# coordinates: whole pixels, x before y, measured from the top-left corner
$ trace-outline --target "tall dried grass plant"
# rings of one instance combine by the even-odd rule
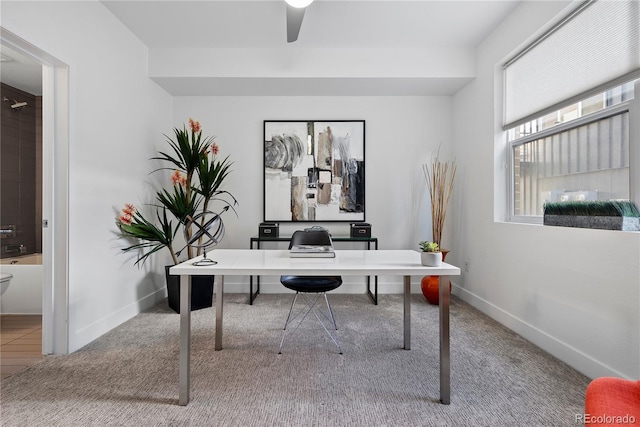
[[[423,164],[423,170],[426,180],[429,192],[431,204],[432,222],[432,240],[437,243],[440,248],[442,248],[441,242],[447,210],[452,191],[457,167],[454,161],[443,162],[437,157],[429,164]]]

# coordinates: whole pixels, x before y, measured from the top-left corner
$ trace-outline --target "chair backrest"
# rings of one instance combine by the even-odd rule
[[[290,250],[293,245],[315,245],[332,246],[332,242],[330,234],[327,230],[311,230],[307,229],[305,230],[299,230],[294,232],[291,238],[289,248]]]

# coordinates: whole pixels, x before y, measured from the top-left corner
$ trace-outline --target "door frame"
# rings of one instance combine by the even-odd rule
[[[68,354],[69,348],[68,301],[68,264],[68,231],[69,145],[69,69],[68,65],[27,41],[0,26],[0,43],[28,55],[42,65],[42,74],[43,92],[42,96],[43,168],[42,199],[43,227],[42,240],[43,277],[42,310],[42,354]]]

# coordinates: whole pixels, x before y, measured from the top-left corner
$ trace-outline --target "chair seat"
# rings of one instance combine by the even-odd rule
[[[288,275],[284,276],[281,276],[281,283],[287,288],[299,292],[310,292],[314,293],[331,291],[341,286],[342,282],[341,276],[299,276]]]
[[[626,419],[634,423],[640,420],[640,381],[609,377],[601,377],[593,380],[588,386],[586,390],[585,401],[585,414],[590,418],[584,420],[586,424],[597,426],[621,425],[629,422],[623,421]]]

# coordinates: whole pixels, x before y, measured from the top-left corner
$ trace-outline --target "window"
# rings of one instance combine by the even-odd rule
[[[559,18],[553,26],[503,63],[503,124],[510,174],[508,194],[509,217],[511,221],[541,223],[544,203],[550,201],[623,199],[638,202],[640,197],[640,62],[640,2],[616,2],[600,0],[586,0],[567,15]]]
[[[507,130],[507,137],[511,151],[512,179],[511,191],[512,218],[535,217],[543,215],[543,204],[549,201],[630,199],[630,173],[629,103],[634,97],[634,82],[630,82],[587,99]]]

